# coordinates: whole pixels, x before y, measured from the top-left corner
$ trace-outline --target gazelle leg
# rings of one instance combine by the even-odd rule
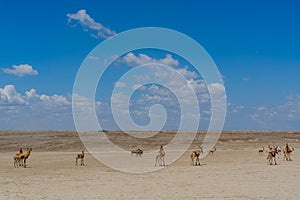
[[[14,158],[14,167],[17,168],[18,166],[17,160],[18,159]]]
[[[157,155],[156,157],[155,166],[159,163],[158,162],[159,156]]]

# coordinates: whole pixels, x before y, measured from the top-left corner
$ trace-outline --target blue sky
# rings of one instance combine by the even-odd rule
[[[212,57],[223,77],[227,95],[227,116],[224,129],[300,129],[300,26],[299,2],[293,1],[188,1],[131,1],[117,2],[84,0],[64,1],[4,1],[0,3],[1,34],[0,41],[0,129],[74,129],[71,102],[73,84],[79,67],[90,51],[107,37],[130,29],[142,27],[164,27],[184,33],[200,43]],[[111,90],[121,75],[132,68],[125,55],[120,62],[113,65],[105,78],[105,82],[97,92],[96,99],[99,106],[97,113],[101,122],[106,129],[117,129],[107,108],[110,102]],[[161,103],[167,106],[169,111],[177,113],[167,121],[165,129],[175,129],[178,125],[178,108],[166,100],[162,102],[149,102],[132,107],[132,116],[138,123],[145,124],[150,120],[144,112],[150,103]],[[132,51],[131,58],[140,59],[139,54],[155,60],[164,59],[170,53],[151,50]],[[172,61],[178,61],[177,69],[184,69],[193,74],[193,68],[181,58],[171,54]],[[160,93],[151,93],[151,84],[146,91],[135,94],[134,99],[149,97],[165,97]],[[196,84],[201,84],[201,77],[191,77]],[[208,122],[204,122],[200,128],[205,129]],[[209,110],[209,103],[204,108]],[[80,22],[80,18],[87,21]]]

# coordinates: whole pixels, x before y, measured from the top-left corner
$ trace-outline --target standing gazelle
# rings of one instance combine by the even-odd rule
[[[199,146],[199,149],[193,151],[191,155],[191,163],[193,166],[197,165],[195,166],[200,165],[198,166],[202,165],[200,163],[200,157],[199,159],[201,152],[202,154],[203,150],[201,146]]]
[[[25,152],[22,151],[22,149],[20,149],[20,153],[18,153],[13,157],[14,159],[14,166],[15,168],[20,166],[24,166],[22,167],[26,168],[26,161],[30,155],[30,154],[32,150],[32,148],[28,148],[27,146],[27,151]]]
[[[289,146],[287,143],[283,151],[283,155],[284,155],[283,159],[287,161],[291,161],[290,154],[291,156],[291,154],[294,150],[294,148]]]
[[[273,165],[273,160],[274,162],[274,164],[277,165],[276,158],[276,157],[278,154],[278,148],[277,146],[272,148],[270,147],[268,148],[272,150],[269,150],[267,158],[268,162],[269,165]]]
[[[165,152],[162,145],[161,144],[160,149],[156,157],[155,166],[158,164],[160,166],[165,166],[165,158],[164,158],[165,156]]]
[[[81,161],[80,165],[83,166],[84,166],[84,151],[81,152],[81,153],[77,155],[76,160],[76,167],[78,164],[78,159],[82,160]]]

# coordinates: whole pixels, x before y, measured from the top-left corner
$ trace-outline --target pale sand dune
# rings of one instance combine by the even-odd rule
[[[276,132],[225,132],[217,145],[217,150],[214,155],[201,159],[202,166],[193,168],[190,164],[190,152],[186,152],[180,159],[171,165],[155,172],[140,174],[129,174],[113,170],[100,163],[87,153],[86,158],[86,167],[75,166],[75,157],[83,147],[78,138],[74,132],[59,132],[53,131],[49,132],[33,131],[22,132],[18,131],[1,131],[0,136],[0,157],[1,161],[0,168],[0,199],[300,199],[300,172],[299,145],[300,133]],[[288,162],[282,160],[282,154],[278,159],[279,166],[268,166],[266,160],[266,154],[259,154],[258,149],[269,144],[277,144],[282,146],[288,141],[296,150],[292,155],[293,161]],[[139,141],[140,145],[134,140],[128,139],[120,133],[115,133],[109,136],[116,143],[121,142],[123,147],[129,149],[138,146],[147,150],[156,149],[159,144],[169,141],[171,133],[163,133],[160,138],[156,138],[146,141]],[[14,168],[12,157],[22,143],[26,140],[27,145],[33,146],[33,151],[28,160],[28,168]],[[141,159],[137,157],[132,157],[128,154],[117,158],[125,163],[130,159]],[[192,148],[196,147],[204,136],[199,134]],[[168,165],[168,154],[172,152],[166,152],[166,161]]]

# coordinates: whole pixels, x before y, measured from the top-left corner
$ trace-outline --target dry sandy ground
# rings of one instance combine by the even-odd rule
[[[0,168],[0,199],[300,199],[300,159],[299,155],[300,143],[300,132],[227,132],[223,133],[217,145],[217,152],[201,160],[202,166],[190,166],[190,151],[186,152],[178,161],[159,170],[154,172],[138,174],[131,174],[117,171],[109,168],[100,163],[89,154],[86,155],[86,166],[75,166],[75,156],[83,147],[75,132],[67,131],[0,131],[0,157],[1,161]],[[172,137],[172,133],[165,132],[155,138],[146,141],[135,141],[125,137],[122,133],[112,132],[108,136],[115,142],[126,148],[143,147],[147,150],[158,147],[160,143],[165,143]],[[281,154],[278,158],[278,166],[268,166],[266,160],[266,154],[259,154],[258,149],[269,144],[282,145],[288,142],[296,148],[292,155],[293,161],[283,161]],[[34,148],[28,160],[28,168],[14,168],[12,158],[17,149],[21,146],[29,145]],[[190,149],[194,149],[203,137],[204,133],[199,133]],[[118,158],[125,162],[129,159],[142,159],[129,154]],[[166,161],[168,165],[168,156],[173,152],[166,152]]]

